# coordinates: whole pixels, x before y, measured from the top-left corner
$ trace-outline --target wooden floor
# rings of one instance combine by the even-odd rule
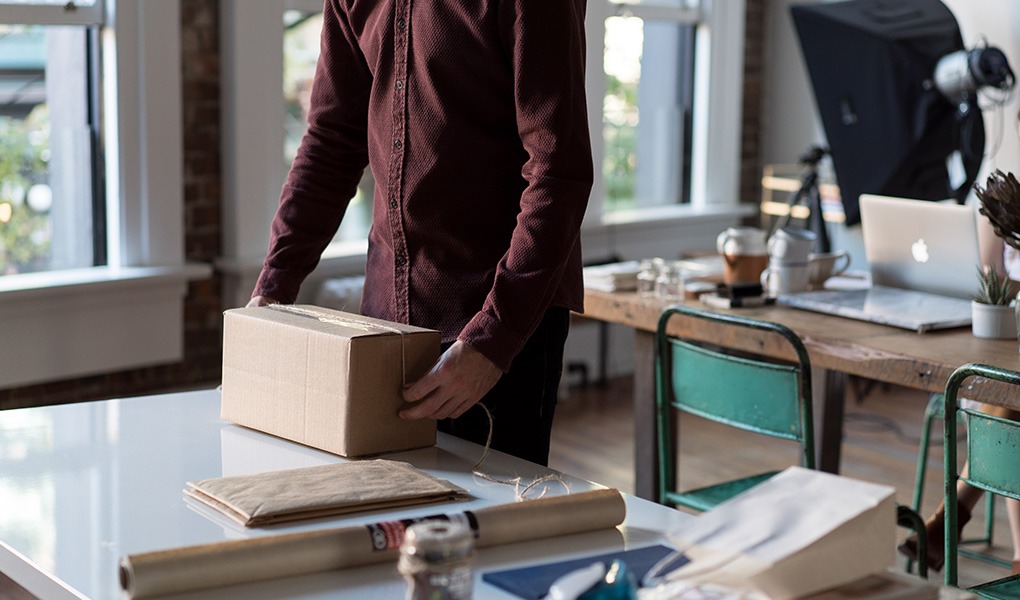
[[[560,401],[554,426],[550,467],[629,492],[633,492],[633,418],[630,378],[613,379],[605,386],[572,387],[569,395]],[[899,504],[911,505],[923,412],[928,400],[927,394],[913,390],[876,385],[867,394],[856,390],[849,394],[844,432],[845,439],[842,456],[842,474],[895,487]],[[681,420],[682,457],[687,453],[692,457],[680,461],[680,481],[695,486],[743,474],[784,467],[797,461],[796,452],[788,443],[746,434],[734,433],[732,429],[700,419]],[[942,495],[941,422],[936,422],[932,449],[927,465],[927,477],[922,516],[935,509]],[[960,558],[960,585],[971,585],[1008,575],[1007,570],[978,561]],[[1003,501],[996,504],[995,542],[992,552],[1006,559],[1012,554]],[[966,535],[980,535],[984,517],[984,505],[981,501]],[[930,577],[940,581],[939,574]],[[902,538],[908,533],[900,530]]]

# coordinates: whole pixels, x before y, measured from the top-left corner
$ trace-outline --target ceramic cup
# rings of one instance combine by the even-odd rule
[[[843,273],[850,266],[851,258],[847,251],[835,251],[837,252],[819,253],[813,253],[809,255],[808,265],[809,275],[809,286],[813,288],[821,288],[828,279]]]
[[[769,239],[767,245],[767,250],[771,264],[779,263],[788,264],[806,264],[813,248],[817,237],[815,233],[807,229],[795,227],[785,227],[776,231]]]
[[[776,297],[780,295],[805,291],[808,289],[808,282],[809,268],[808,264],[797,265],[770,263],[761,275],[760,282],[766,295],[770,297]]]
[[[754,283],[759,281],[760,276],[768,261],[764,230],[753,227],[731,227],[717,236],[717,250],[724,260],[724,269],[723,278],[725,283],[729,285],[741,283]]]

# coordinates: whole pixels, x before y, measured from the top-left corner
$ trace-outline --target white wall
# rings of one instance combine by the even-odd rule
[[[996,46],[1005,53],[1014,72],[1020,73],[1020,3],[995,0],[945,0],[957,18],[967,47],[980,44],[985,38],[989,45]],[[1020,173],[1020,140],[1017,115],[1020,104],[1015,93],[1012,101],[999,116],[991,116],[986,110],[986,132],[989,142],[989,152],[996,135],[1001,135],[1001,146],[996,154],[987,157],[982,172],[987,173],[997,168]]]

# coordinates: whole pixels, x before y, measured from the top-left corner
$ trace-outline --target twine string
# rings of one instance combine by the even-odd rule
[[[371,332],[375,330],[381,330],[399,335],[401,342],[401,387],[406,385],[406,369],[405,336],[406,332],[398,328],[381,323],[370,322],[351,316],[338,316],[311,309],[293,305],[271,304],[267,308],[317,320],[324,323],[341,326],[366,332]]]
[[[488,429],[487,438],[481,455],[477,462],[472,466],[472,474],[484,480],[503,485],[512,485],[515,489],[515,501],[525,501],[529,492],[539,486],[547,483],[554,482],[561,484],[569,494],[572,491],[569,484],[560,475],[548,475],[536,478],[526,485],[522,476],[505,479],[496,477],[482,471],[480,467],[489,455],[493,438],[494,424],[494,418],[489,408],[479,401],[476,406],[480,407],[486,414],[488,422]],[[536,499],[544,497],[548,490],[548,486],[543,486],[542,491]]]

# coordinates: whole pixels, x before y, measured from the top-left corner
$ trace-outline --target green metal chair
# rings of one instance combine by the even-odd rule
[[[772,471],[687,491],[678,491],[676,463],[678,440],[674,440],[673,410],[693,414],[744,430],[800,443],[801,466],[815,469],[815,460],[811,396],[810,363],[806,349],[797,335],[783,325],[680,306],[666,308],[661,314],[657,328],[656,387],[658,450],[661,487],[659,503],[683,506],[697,510],[706,510],[764,481],[779,471]],[[667,324],[676,315],[722,323],[753,330],[771,332],[787,341],[797,357],[797,363],[785,363],[702,345],[667,334]]]
[[[954,371],[947,383],[944,398],[944,432],[945,534],[944,546],[946,553],[945,584],[957,586],[959,538],[957,530],[957,482],[962,479],[971,485],[988,492],[1020,500],[1020,423],[959,407],[958,394],[963,382],[973,376],[978,376],[1020,386],[1020,372],[978,364],[967,364]],[[1020,575],[995,580],[969,589],[980,597],[995,599],[1020,599]],[[956,421],[960,413],[966,414],[968,477],[960,478],[957,468]]]
[[[917,512],[921,512],[926,476],[926,470],[931,443],[931,433],[934,419],[944,419],[944,393],[933,393],[925,410],[922,427],[912,507]],[[995,494],[986,494],[985,522],[982,536],[959,540],[960,545],[977,545],[989,547],[993,544],[995,506]],[[965,556],[999,566],[1011,567],[1011,561],[1007,561],[978,550],[960,547],[959,553]],[[907,571],[911,570],[911,564],[908,560]]]

